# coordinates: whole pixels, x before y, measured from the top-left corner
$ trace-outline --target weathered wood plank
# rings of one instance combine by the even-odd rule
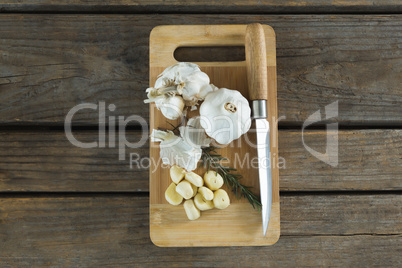
[[[66,12],[134,12],[183,13],[187,12],[196,13],[295,13],[331,13],[335,12],[339,13],[374,12],[400,12],[402,9],[399,1],[395,0],[361,0],[357,1],[349,0],[340,1],[322,0],[308,0],[303,2],[292,0],[281,1],[279,0],[263,0],[217,1],[213,1],[203,0],[199,1],[171,0],[165,1],[159,0],[145,1],[147,0],[132,1],[128,0],[94,1],[66,0],[62,1],[40,0],[9,0],[1,2],[0,7],[1,11],[6,12]]]
[[[327,164],[310,154],[303,144],[301,133],[296,131],[284,131],[279,134],[279,155],[286,160],[286,168],[280,170],[280,187],[281,191],[292,190],[326,190],[330,189],[337,190],[402,190],[402,130],[352,130],[338,132],[338,165],[334,167]],[[327,137],[325,131],[307,131],[303,134],[305,144],[323,155],[327,149]]]
[[[148,144],[138,149],[126,148],[126,160],[119,161],[118,148],[98,148],[84,149],[73,146],[67,139],[63,132],[0,132],[0,191],[76,191],[80,192],[105,191],[148,191],[149,185],[148,173],[149,155]],[[402,168],[401,164],[402,140],[402,130],[362,130],[340,131],[338,136],[339,144],[339,163],[337,167],[333,167],[317,159],[308,152],[303,145],[300,131],[281,130],[279,134],[280,179],[279,185],[282,191],[300,191],[357,190],[402,190]],[[322,153],[326,151],[326,135],[324,131],[309,131],[304,134],[305,143],[310,147]],[[78,132],[75,136],[80,142],[90,142],[98,140],[98,134],[95,130],[85,132]],[[128,131],[127,139],[133,143],[141,139],[139,132]],[[129,153],[138,154],[139,159],[145,159],[138,163],[134,163],[130,170]],[[137,160],[135,154],[132,159]]]
[[[310,115],[333,101],[339,100],[339,115],[329,120],[345,124],[388,125],[401,125],[402,103],[401,78],[401,31],[402,21],[400,15],[345,15],[323,16],[302,15],[272,16],[244,15],[100,15],[96,16],[82,15],[2,15],[0,17],[1,28],[0,33],[0,123],[61,124],[70,109],[80,103],[105,101],[116,105],[116,111],[106,115],[128,115],[136,114],[148,118],[148,108],[142,101],[145,96],[144,90],[148,84],[148,38],[152,27],[162,24],[235,24],[257,22],[268,24],[274,27],[277,36],[278,78],[278,114],[286,117],[279,124],[301,124]],[[74,121],[81,124],[98,124],[98,111],[87,109],[76,114]]]
[[[15,266],[29,265],[66,266],[108,265],[161,266],[166,265],[179,267],[198,266],[217,266],[234,267],[247,265],[253,267],[270,265],[276,267],[303,266],[350,266],[365,267],[369,266],[396,267],[400,265],[401,235],[401,195],[363,195],[281,196],[281,207],[282,235],[277,244],[271,247],[178,248],[158,248],[152,244],[149,237],[148,206],[148,197],[114,196],[72,197],[0,198],[0,240],[1,264]]]

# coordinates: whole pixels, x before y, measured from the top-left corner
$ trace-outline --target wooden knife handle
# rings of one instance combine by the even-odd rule
[[[251,100],[267,100],[268,96],[267,77],[267,70],[266,47],[264,30],[261,24],[257,23],[253,23],[248,25],[246,29],[245,40],[246,66],[247,64],[247,78],[248,82],[249,98]]]

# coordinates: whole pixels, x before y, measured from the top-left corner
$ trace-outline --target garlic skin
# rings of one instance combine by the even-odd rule
[[[154,102],[158,110],[160,110],[165,117],[173,121],[183,115],[183,110],[185,106],[190,106],[192,110],[196,110],[198,101],[203,100],[208,93],[217,90],[215,86],[209,84],[210,80],[207,74],[201,71],[197,64],[186,62],[180,62],[165,69],[158,77],[153,88],[152,86],[146,90],[148,99],[144,100],[145,103],[149,103]]]
[[[214,91],[218,90],[219,88],[212,84],[208,84],[208,85],[203,86],[200,91],[199,96],[199,97],[201,100],[205,99],[206,95],[211,92]]]
[[[160,109],[162,113],[167,119],[174,120],[182,116],[184,107],[185,104],[183,99],[181,97],[177,96],[171,96],[173,97],[168,97],[163,99],[163,101],[159,102],[159,101],[154,103],[156,103],[156,107]]]
[[[151,142],[160,142],[160,157],[164,165],[177,165],[189,171],[194,171],[197,167],[198,161],[200,160],[202,152],[201,148],[197,148],[192,146],[183,140],[183,138],[177,136],[171,131],[163,131],[153,129],[151,136]]]
[[[193,63],[185,62],[180,62],[165,69],[160,75],[156,81],[155,88],[161,88],[176,87],[177,93],[182,96],[187,106],[192,106],[198,101],[200,92],[203,87],[209,85],[210,80],[207,74],[201,71],[198,65]]]
[[[251,123],[251,110],[247,99],[238,91],[225,88],[219,88],[221,89],[208,93],[205,98],[205,99],[200,108],[200,124],[205,130],[207,134],[221,144],[228,144],[239,137],[250,129]]]
[[[198,116],[189,119],[186,126],[183,126],[179,127],[181,137],[189,144],[193,146],[194,147],[208,147],[212,141],[212,139],[208,138],[203,127],[201,126],[200,117]]]
[[[148,93],[148,99],[144,100],[145,103],[149,103],[154,102],[156,106],[156,108],[162,112],[162,113],[167,119],[174,120],[178,118],[183,115],[183,111],[185,104],[184,100],[179,96],[167,94],[163,94],[159,95],[158,90],[154,88],[149,88],[145,91]]]

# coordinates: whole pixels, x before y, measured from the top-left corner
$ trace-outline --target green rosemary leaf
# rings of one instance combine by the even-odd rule
[[[239,182],[242,177],[240,174],[236,174],[230,173],[237,171],[235,168],[223,166],[219,163],[222,160],[228,158],[223,157],[216,152],[217,147],[211,146],[202,149],[202,154],[201,161],[208,167],[208,171],[213,168],[217,173],[221,175],[224,180],[226,186],[232,189],[237,199],[241,199],[243,197],[247,199],[254,209],[258,209],[260,212],[262,206],[259,197],[253,193],[249,190],[253,187],[243,185]]]

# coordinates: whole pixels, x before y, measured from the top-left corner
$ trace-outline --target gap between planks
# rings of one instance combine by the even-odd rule
[[[231,1],[209,1],[205,0],[197,1],[169,1],[155,0],[151,1],[141,0],[134,3],[127,0],[114,0],[106,2],[99,0],[88,2],[89,3],[76,0],[71,0],[60,3],[48,0],[37,2],[39,1],[26,0],[22,1],[14,0],[10,0],[5,3],[0,5],[1,12],[12,13],[44,13],[48,14],[57,13],[71,13],[108,14],[114,13],[135,14],[159,13],[166,14],[172,13],[177,14],[183,13],[190,14],[210,13],[235,14],[317,14],[332,14],[336,13],[347,14],[353,13],[357,14],[380,13],[400,13],[402,10],[401,6],[397,0],[388,0],[382,1],[378,0],[368,1],[361,0],[357,1],[350,0],[342,1],[316,1],[312,0],[304,1],[302,5],[299,2],[290,0],[285,1],[253,0]]]
[[[6,132],[0,132],[0,191],[5,192],[121,192],[148,191],[149,179],[148,168],[141,169],[136,167],[130,169],[128,159],[124,161],[118,161],[118,148],[103,148],[83,149],[75,147],[67,140],[65,134],[59,131],[46,133],[33,131],[19,132]],[[402,190],[400,155],[402,134],[402,130],[351,130],[339,132],[339,166],[334,168],[320,161],[313,156],[303,147],[300,131],[282,130],[279,136],[279,156],[286,159],[286,169],[280,169],[280,191],[351,191]],[[325,151],[326,139],[325,131],[316,130],[306,132],[305,142],[314,149],[320,151]],[[78,131],[75,135],[79,141],[89,142],[97,139],[97,133],[93,131]],[[136,153],[141,157],[149,157],[148,142],[143,148],[128,150],[127,153]],[[139,140],[139,131],[127,132],[127,139],[133,142]]]

